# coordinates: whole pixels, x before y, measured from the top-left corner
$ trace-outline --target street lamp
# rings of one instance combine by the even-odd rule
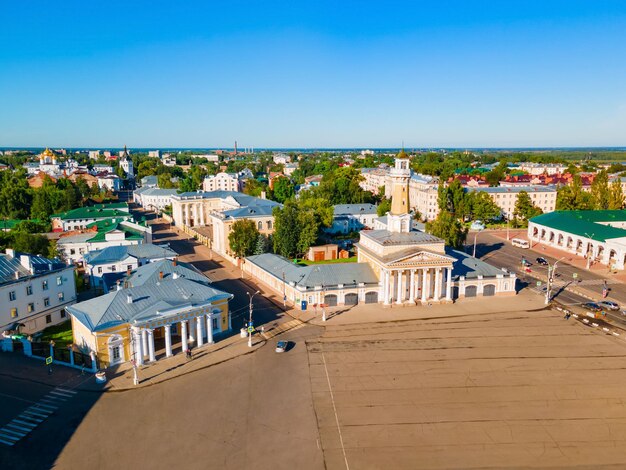
[[[474,241],[473,252],[473,256],[475,259],[476,255],[476,246],[477,236],[481,231],[482,230],[478,230],[475,235]]]
[[[557,264],[566,257],[563,257],[553,263],[553,265],[548,264],[548,269],[547,282],[546,291],[545,304],[548,305],[551,299],[551,293],[553,281],[556,271]]]
[[[252,301],[254,296],[260,293],[261,292],[257,290],[255,293],[251,294],[248,292],[245,293],[249,296],[249,313],[248,334],[248,347],[252,347],[252,328],[251,330],[252,320],[253,305]]]
[[[591,265],[591,256],[590,252],[591,244],[592,243],[588,242],[587,247],[587,262],[586,269],[589,270]],[[585,235],[588,239],[592,240],[594,235],[596,234],[592,233],[591,236],[588,234],[586,232]]]

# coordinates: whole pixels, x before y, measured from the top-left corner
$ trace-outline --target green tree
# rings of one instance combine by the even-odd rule
[[[259,235],[259,232],[254,221],[250,219],[240,219],[233,223],[231,230],[228,236],[231,251],[238,257],[242,258],[253,254],[256,246]]]
[[[171,175],[168,173],[163,173],[159,174],[157,179],[158,185],[159,188],[164,189],[168,189],[175,188],[176,186],[171,180]]]
[[[287,201],[283,207],[275,207],[273,210],[275,228],[273,238],[274,252],[288,258],[294,257],[297,252],[299,239],[298,206],[294,201]]]
[[[466,239],[467,234],[467,230],[453,214],[447,211],[441,210],[436,219],[426,224],[426,228],[427,232],[444,240],[446,244],[456,249],[461,249]]]
[[[384,198],[380,203],[377,208],[377,214],[380,218],[381,217],[387,214],[391,209],[391,200],[386,198]]]
[[[542,210],[533,203],[529,195],[526,191],[521,191],[518,196],[514,210],[514,216],[516,219],[520,219],[525,222],[538,215],[542,214]]]
[[[263,191],[268,191],[268,186],[266,182],[259,181],[255,179],[247,179],[245,183],[244,189],[243,193],[256,197],[260,197]]]
[[[297,255],[302,255],[306,254],[310,246],[314,245],[318,236],[319,225],[313,212],[314,211],[300,211],[298,215],[298,219],[297,221],[299,232],[297,247]]]
[[[608,208],[609,202],[609,192],[608,175],[605,169],[597,173],[591,186],[591,192],[593,199],[594,208],[599,210],[603,210]]]
[[[263,234],[259,233],[254,251],[254,254],[257,255],[263,254],[268,252],[269,250],[269,241],[267,237]]]
[[[621,210],[624,206],[624,196],[620,180],[618,179],[611,183],[609,190],[609,194],[608,209],[615,210]]]
[[[272,191],[274,200],[280,203],[284,203],[288,199],[294,196],[295,192],[294,186],[290,179],[286,177],[280,177],[275,179],[274,180],[273,187]]]
[[[482,191],[472,193],[471,202],[471,210],[475,220],[480,220],[487,222],[495,219],[501,217],[501,210],[495,203],[488,193]]]

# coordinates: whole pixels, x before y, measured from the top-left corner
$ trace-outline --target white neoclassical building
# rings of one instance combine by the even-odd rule
[[[303,309],[309,304],[340,305],[355,305],[359,303],[381,303],[385,305],[423,305],[479,296],[516,295],[516,277],[468,255],[445,247],[444,240],[413,228],[412,217],[409,212],[409,159],[399,157],[390,173],[394,181],[391,212],[375,221],[373,230],[361,230],[358,248],[358,263],[299,266],[280,256],[269,254],[251,256],[245,259],[244,270],[283,296],[288,301]]]
[[[626,261],[626,210],[598,210],[596,211],[557,211],[532,218],[529,222],[528,237],[531,243],[537,243],[553,247],[587,259],[591,262],[598,262],[617,270],[624,270]]]

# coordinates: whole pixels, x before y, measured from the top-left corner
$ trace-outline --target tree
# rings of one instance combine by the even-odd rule
[[[486,192],[482,191],[474,192],[470,198],[472,214],[475,220],[489,221],[498,218],[502,215],[502,211]]]
[[[273,210],[275,231],[273,237],[274,252],[288,258],[292,257],[297,253],[299,236],[298,235],[298,208],[295,202],[291,201],[287,201],[283,208],[275,207]]]
[[[514,210],[514,217],[522,220],[523,221],[527,221],[532,218],[541,214],[542,214],[542,210],[536,206],[534,204],[528,193],[525,191],[521,191],[518,196]]]
[[[269,250],[269,241],[267,237],[263,234],[259,233],[254,251],[254,254],[257,255],[263,254],[268,252]]]
[[[427,223],[426,228],[427,232],[444,240],[446,244],[456,249],[461,249],[465,241],[467,234],[467,230],[453,214],[447,211],[442,210],[434,221]]]
[[[282,208],[278,207],[274,209],[275,229],[273,236],[274,251],[283,256],[290,258],[305,254],[316,241],[320,230],[322,226],[329,226],[332,222],[332,207],[325,204],[323,199],[316,198],[300,202],[288,200]]]
[[[608,209],[615,210],[621,210],[624,206],[624,196],[621,184],[621,181],[618,179],[611,183],[609,191]]]
[[[594,208],[598,210],[604,210],[608,208],[609,202],[609,194],[608,175],[605,169],[597,173],[591,186],[591,192],[593,200]]]
[[[290,179],[286,177],[279,177],[274,180],[273,187],[272,191],[274,200],[280,203],[284,203],[288,199],[294,196],[295,192],[294,186]]]
[[[176,186],[171,180],[171,175],[168,173],[163,173],[159,174],[157,179],[158,185],[159,188],[164,189],[168,189],[175,188]]]
[[[592,210],[594,207],[594,202],[592,194],[583,190],[582,181],[580,175],[575,175],[570,185],[560,187],[557,192],[556,210]]]
[[[387,214],[391,209],[391,200],[386,198],[384,198],[380,203],[377,208],[377,214],[380,218],[381,217]]]
[[[231,251],[238,257],[242,258],[253,254],[256,246],[259,235],[259,232],[254,221],[250,219],[240,219],[233,223],[231,230],[228,236]]]

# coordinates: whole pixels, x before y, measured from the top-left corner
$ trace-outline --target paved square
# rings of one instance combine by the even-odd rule
[[[626,467],[626,416],[625,387],[626,341],[594,331],[573,320],[565,321],[558,313],[547,310],[463,315],[463,308],[459,305],[459,316],[433,319],[370,324],[329,325],[322,337],[308,341],[313,397],[327,469],[378,468],[382,469],[566,467],[595,468],[602,466]]]

